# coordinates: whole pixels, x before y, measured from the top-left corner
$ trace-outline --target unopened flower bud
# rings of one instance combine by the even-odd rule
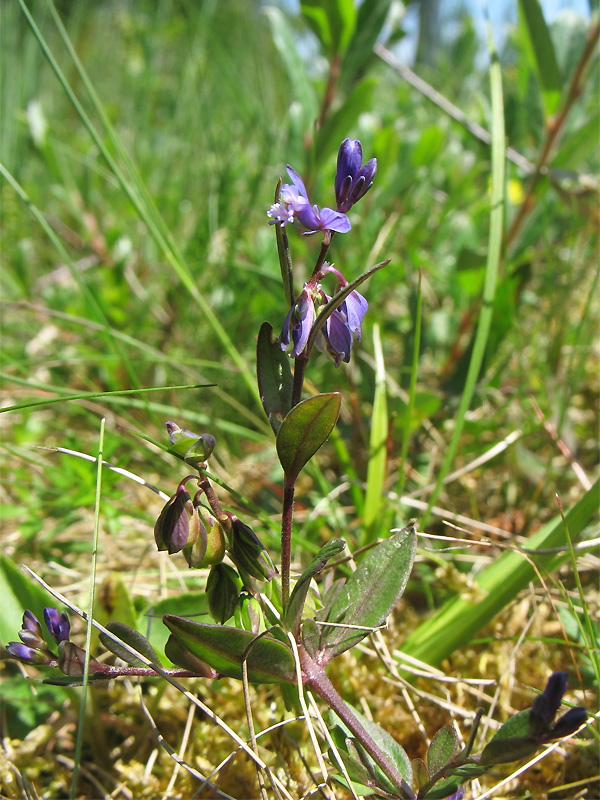
[[[206,592],[210,614],[217,623],[223,624],[235,613],[240,590],[240,581],[234,569],[227,564],[219,563],[210,570],[206,585]]]
[[[70,623],[66,612],[59,613],[58,609],[51,607],[44,608],[44,618],[46,626],[52,637],[57,644],[63,641],[69,640],[70,628]]]
[[[159,551],[167,550],[171,554],[181,551],[187,543],[190,529],[190,517],[193,512],[190,497],[182,480],[178,487],[176,493],[167,501],[158,518],[154,528],[155,540]]]
[[[215,437],[210,434],[206,433],[199,435],[184,428],[180,428],[176,423],[170,421],[165,424],[173,446],[171,449],[186,460],[193,462],[204,462],[209,458],[215,446],[216,442]]]
[[[232,515],[232,547],[230,553],[232,559],[238,568],[249,575],[260,580],[270,580],[277,572],[275,567],[267,552],[251,528],[242,522],[236,517]]]
[[[236,623],[237,627],[258,634],[265,630],[266,626],[261,607],[257,599],[249,594],[241,598],[236,611]]]
[[[40,650],[22,643],[10,642],[6,648],[7,652],[14,658],[24,663],[35,665],[57,666],[56,658],[49,652],[43,652]]]
[[[587,710],[583,707],[575,707],[568,710],[565,714],[561,716],[551,730],[550,733],[552,739],[559,739],[574,733],[586,722],[588,715]]]
[[[183,553],[191,568],[204,568],[221,562],[225,554],[225,535],[219,522],[203,507],[199,505],[194,507],[193,514],[190,521],[190,536]]]
[[[41,639],[42,635],[42,631],[41,626],[38,620],[32,612],[28,610],[26,610],[23,615],[22,624],[23,622],[23,630],[27,630],[38,635]]]

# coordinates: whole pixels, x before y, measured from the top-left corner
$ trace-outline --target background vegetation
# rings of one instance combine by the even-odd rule
[[[95,464],[44,448],[60,447],[96,456],[100,418],[107,418],[103,457],[171,493],[184,473],[148,439],[164,443],[166,419],[217,436],[215,474],[239,494],[228,497],[277,549],[282,477],[254,383],[255,339],[263,319],[278,328],[286,313],[274,237],[265,213],[287,162],[304,175],[313,201],[332,205],[336,150],[344,136],[362,139],[365,156],[379,159],[375,186],[351,215],[353,233],[335,238],[331,254],[348,279],[386,257],[392,261],[365,285],[369,306],[362,339],[348,368],[337,369],[323,357],[315,360],[307,377],[321,391],[343,390],[342,419],[318,465],[307,471],[297,496],[296,562],[299,567],[328,539],[342,534],[354,550],[417,515],[419,530],[472,543],[425,539],[404,603],[381,647],[404,648],[444,673],[393,684],[372,649],[344,660],[331,672],[353,703],[365,703],[415,757],[438,725],[454,717],[464,732],[478,704],[498,719],[527,702],[552,669],[570,669],[572,694],[592,712],[597,708],[597,555],[590,509],[597,505],[598,320],[598,21],[566,11],[547,30],[536,3],[527,1],[499,47],[508,149],[504,230],[495,288],[489,302],[490,129],[489,57],[480,30],[467,10],[447,19],[437,43],[421,40],[414,73],[394,61],[393,50],[405,33],[401,6],[384,0],[303,4],[303,10],[239,1],[36,3],[3,3],[0,149],[2,218],[2,589],[0,636],[14,640],[24,607],[41,608],[49,599],[14,566],[24,562],[76,604],[87,605],[97,475]],[[103,472],[96,617],[146,625],[148,607],[202,586],[203,575],[157,557],[151,531],[162,501],[121,474]],[[27,785],[45,798],[69,796],[79,691],[27,685],[13,662],[3,665],[3,792],[22,797]],[[96,690],[82,743],[80,797],[106,796],[120,781],[134,797],[163,797],[175,765],[153,740],[131,685]],[[564,508],[586,507],[568,526],[574,539],[592,544],[570,554],[563,526],[551,546],[564,549],[472,621],[486,590],[485,570],[508,548],[523,546],[558,515],[557,493]],[[510,797],[593,797],[600,791],[591,747],[581,740],[502,789]],[[265,738],[264,751],[298,797],[315,787],[297,748],[306,749],[306,730],[297,722]],[[231,741],[206,718],[194,720],[184,758],[205,776],[233,749]],[[187,701],[163,688],[144,687],[159,731],[178,750],[186,725]],[[227,681],[192,687],[243,737],[247,733],[241,688]],[[238,799],[256,784],[252,765],[240,755],[213,782]],[[319,243],[291,232],[297,284],[313,264]],[[265,728],[285,716],[276,693],[257,692],[256,725]],[[166,797],[190,797],[200,784],[180,769]],[[437,639],[423,621],[443,606],[451,616]],[[484,309],[493,310],[489,335],[482,345],[475,335]],[[465,395],[474,357],[482,357],[472,398]],[[415,343],[418,357],[416,390],[410,391]],[[156,393],[107,394],[162,386]],[[183,384],[211,384],[210,388],[170,390]],[[476,681],[445,684],[443,675]]]

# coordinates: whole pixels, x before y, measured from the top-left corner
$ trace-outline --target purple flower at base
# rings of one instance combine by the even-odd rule
[[[278,202],[273,204],[266,214],[272,218],[269,224],[279,224],[282,228],[297,221],[306,229],[305,234],[329,230],[344,234],[351,229],[351,224],[345,213],[326,207],[319,209],[318,205],[311,206],[304,183],[298,174],[288,165],[286,170],[294,185],[284,184],[281,189]]]
[[[57,659],[49,654],[21,643],[11,642],[7,645],[6,649],[10,656],[21,662],[36,666],[39,665],[51,666],[55,667],[58,663]]]
[[[332,357],[336,367],[342,362],[349,362],[354,337],[360,342],[362,321],[368,308],[368,304],[365,298],[354,289],[340,305],[328,318],[325,324],[319,331],[314,342],[318,349]],[[325,295],[327,303],[331,298]]]
[[[377,161],[374,157],[362,166],[362,146],[360,141],[347,138],[341,144],[338,154],[335,188],[337,211],[345,213],[366,194],[373,184],[373,179],[377,169]]]
[[[290,342],[290,334],[293,344],[291,353],[295,358],[303,351],[305,347],[315,320],[315,310],[313,298],[309,289],[305,286],[300,296],[295,304],[289,312],[284,321],[279,341],[282,350],[286,350]]]

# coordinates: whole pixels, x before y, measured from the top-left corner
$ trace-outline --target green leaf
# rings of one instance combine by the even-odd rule
[[[419,758],[411,760],[411,765],[413,773],[413,779],[417,790],[419,790],[429,782],[430,778],[427,768],[423,760]]]
[[[299,630],[302,613],[311,579],[322,570],[331,557],[341,552],[345,546],[345,541],[341,539],[335,539],[322,547],[309,566],[302,574],[296,583],[290,597],[284,616],[285,623],[289,630],[296,634]]]
[[[164,652],[169,634],[163,622],[163,615],[170,614],[185,617],[204,614],[209,617],[207,598],[205,591],[188,592],[168,598],[164,598],[145,610],[141,617],[139,628],[144,631],[156,652]]]
[[[160,659],[149,641],[140,633],[124,623],[113,621],[107,623],[104,627],[134,649],[154,663],[160,665]],[[100,632],[99,637],[103,646],[127,663],[132,666],[139,667],[143,667],[148,666],[140,659],[135,657],[121,645],[110,638],[104,632]]]
[[[539,0],[519,0],[519,7],[529,43],[534,57],[538,76],[542,90],[542,96],[546,118],[555,113],[558,107],[560,100],[563,83],[549,31],[547,27]]]
[[[61,641],[58,646],[58,656],[59,668],[66,676],[79,678],[83,676],[84,670],[86,651],[82,648],[70,641]],[[100,666],[99,662],[91,656],[89,659],[89,667],[90,673],[96,672],[94,667]]]
[[[321,394],[298,403],[286,416],[277,435],[277,452],[287,480],[292,484],[304,466],[325,442],[336,424],[341,404],[341,393]]]
[[[169,636],[165,648],[165,655],[171,662],[179,667],[195,673],[200,676],[211,678],[217,678],[219,673],[203,661],[194,655],[182,645],[180,641],[173,636]]]
[[[525,709],[511,717],[501,727],[485,747],[481,754],[480,764],[488,766],[522,759],[533,753],[540,745],[533,735],[534,731],[531,716],[531,709]]]
[[[484,774],[487,770],[483,767],[473,764],[468,764],[457,769],[453,775],[436,783],[435,787],[428,791],[423,800],[442,800],[457,791],[464,783]]]
[[[199,659],[205,662],[223,675],[242,680],[242,661],[246,655],[249,681],[255,683],[270,683],[295,682],[296,676],[295,662],[290,648],[270,634],[259,637],[250,632],[235,628],[201,623],[166,614],[163,621],[174,637],[183,647]]]
[[[413,565],[416,549],[416,529],[411,525],[397,532],[367,553],[356,570],[346,582],[333,604],[326,620],[341,622],[345,625],[362,626],[368,630],[358,630],[339,627],[323,629],[322,640],[329,658],[333,658],[357,644],[371,632],[367,629],[377,627],[383,624],[403,593]]]
[[[405,751],[393,737],[379,725],[373,722],[359,712],[352,705],[348,704],[353,713],[380,749],[396,767],[399,773],[409,786],[412,784],[412,769],[410,761]],[[398,789],[390,780],[358,741],[350,732],[343,723],[340,723],[347,736],[356,748],[364,765],[371,774],[377,776],[377,781],[381,787],[393,791]]]
[[[459,747],[459,742],[457,734],[452,725],[446,725],[436,732],[432,740],[427,753],[427,767],[430,775],[434,775],[440,770],[447,765],[458,751]]]
[[[282,350],[277,339],[273,337],[273,328],[268,322],[264,322],[259,333],[257,347],[257,369],[258,385],[262,404],[270,424],[275,434],[279,431],[283,420],[291,408],[293,381],[289,357]]]

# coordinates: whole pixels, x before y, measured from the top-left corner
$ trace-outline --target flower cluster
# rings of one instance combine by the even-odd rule
[[[272,218],[269,224],[278,224],[282,227],[290,223],[297,223],[308,233],[319,231],[344,233],[352,229],[346,213],[371,188],[378,163],[374,157],[362,166],[362,146],[360,141],[346,138],[339,148],[335,182],[336,210],[326,207],[311,206],[304,183],[298,174],[288,164],[287,171],[293,185],[285,184],[280,190],[279,201],[273,204],[267,213]],[[320,309],[331,301],[332,297],[325,293],[319,282],[328,273],[334,273],[338,279],[335,295],[346,287],[348,283],[339,271],[326,263],[311,276],[285,318],[279,340],[281,346],[285,351],[292,342],[291,355],[298,357],[305,349]],[[336,308],[329,313],[314,339],[317,348],[331,357],[336,365],[349,361],[353,340],[360,340],[362,321],[368,307],[367,300],[355,289],[348,294]]]
[[[52,651],[44,639],[41,625],[35,615],[27,609],[23,615],[23,627],[18,636],[22,642],[10,642],[5,649],[13,657],[21,662],[33,665],[42,665],[54,667],[59,666],[59,656]],[[44,620],[47,630],[54,641],[58,646],[63,642],[69,642],[70,630],[70,624],[66,612],[59,613],[58,609],[47,606],[44,610]]]

